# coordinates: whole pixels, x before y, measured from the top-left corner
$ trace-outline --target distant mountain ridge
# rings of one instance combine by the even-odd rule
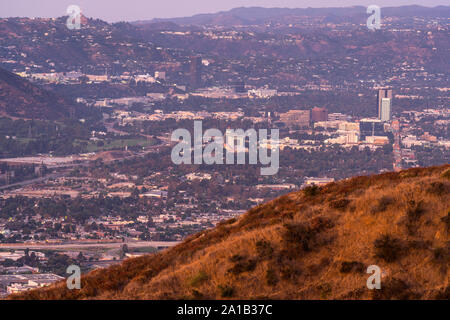
[[[170,59],[170,55],[163,50],[157,50],[155,46],[147,41],[141,41],[135,27],[127,23],[109,24],[98,19],[91,19],[83,18],[83,23],[80,30],[71,30],[67,28],[66,23],[67,16],[54,19],[36,18],[8,18],[0,19],[0,43],[2,47],[0,58],[0,65],[10,70],[23,70],[25,64],[37,65],[41,71],[36,72],[48,72],[49,68],[61,72],[81,70],[85,73],[94,74],[103,74],[107,72],[122,72],[131,66],[136,70],[144,70],[149,61],[162,61],[166,58]],[[83,69],[87,64],[91,65],[90,70]],[[8,65],[1,60],[9,60]],[[127,64],[127,68],[122,67]]]
[[[158,18],[146,21],[137,21],[132,24],[140,24],[138,25],[153,23],[171,22],[181,25],[221,25],[226,26],[259,24],[267,22],[271,20],[276,21],[283,21],[285,17],[299,16],[319,17],[339,19],[345,18],[356,19],[366,16],[366,7],[360,6],[354,6],[352,7],[318,8],[274,8],[252,7],[241,7],[215,13],[194,15],[190,17],[166,18]],[[409,17],[419,16],[424,17],[450,17],[450,6],[425,7],[416,5],[411,6],[391,7],[382,7],[382,16]]]
[[[348,56],[359,60],[358,70],[364,69],[366,65],[373,65],[377,60],[377,73],[382,76],[385,61],[405,61],[409,63],[418,63],[432,70],[446,70],[448,44],[446,26],[434,31],[432,35],[412,32],[395,32],[387,28],[373,34],[364,26],[367,16],[364,6],[351,8],[323,9],[289,9],[239,8],[217,14],[201,15],[207,23],[231,25],[246,23],[259,23],[269,17],[277,17],[271,28],[264,23],[258,25],[252,30],[253,36],[247,33],[242,37],[238,36],[231,40],[221,37],[211,37],[204,34],[202,25],[183,26],[171,21],[154,20],[149,22],[121,23],[110,24],[97,19],[87,19],[81,30],[73,31],[67,29],[64,18],[52,19],[9,18],[0,20],[0,36],[2,47],[0,66],[12,70],[23,70],[24,65],[32,66],[30,72],[44,72],[50,70],[58,72],[81,70],[87,74],[151,73],[165,62],[169,63],[162,68],[185,68],[176,66],[183,56],[186,62],[192,54],[213,55],[223,58],[241,59],[250,55],[280,59],[303,58],[341,60]],[[417,12],[429,12],[434,15],[449,15],[450,7],[429,8],[414,6],[395,8],[382,8],[382,15],[397,10],[410,14]],[[349,34],[334,32],[333,28],[319,28],[309,31],[310,27],[325,23],[349,22],[347,14],[355,14],[353,26],[348,27]],[[267,42],[259,35],[266,30],[276,42]],[[409,18],[399,23],[407,29]],[[315,14],[321,18],[311,18],[302,14]],[[294,24],[308,20],[305,26]],[[289,41],[278,41],[285,35]],[[111,35],[105,38],[105,32]],[[291,29],[290,22],[295,25]]]

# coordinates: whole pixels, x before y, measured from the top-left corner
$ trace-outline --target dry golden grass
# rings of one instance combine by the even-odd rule
[[[367,177],[359,177],[330,184],[317,190],[297,191],[252,209],[240,218],[228,221],[213,229],[196,234],[177,246],[160,253],[125,261],[121,265],[93,272],[82,278],[82,290],[68,291],[62,283],[48,288],[13,296],[13,299],[256,299],[449,299],[449,277],[450,245],[449,239],[450,189],[450,164],[446,166],[418,169]],[[382,271],[382,289],[373,291],[366,288],[367,275],[365,271],[369,265],[378,265]]]

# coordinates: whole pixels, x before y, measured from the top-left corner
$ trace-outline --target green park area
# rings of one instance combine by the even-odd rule
[[[132,138],[110,139],[100,140],[96,141],[92,141],[78,140],[74,141],[74,145],[84,146],[82,149],[86,152],[95,152],[112,150],[117,149],[122,149],[128,146],[128,148],[137,146],[144,147],[150,146],[156,144],[154,139],[142,137],[143,138]]]

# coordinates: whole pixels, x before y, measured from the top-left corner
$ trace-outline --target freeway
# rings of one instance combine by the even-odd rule
[[[170,138],[164,136],[160,136],[156,137],[162,142],[159,144],[145,147],[143,151],[122,158],[105,161],[107,163],[116,161],[120,161],[129,160],[135,158],[143,157],[147,154],[151,153],[158,152],[160,148],[170,146]],[[10,188],[19,188],[28,185],[62,177],[66,175],[71,170],[67,170],[57,173],[56,172],[48,174],[42,177],[26,180],[8,185],[0,186],[0,190],[4,190]],[[47,165],[47,168],[52,169],[68,169],[81,166],[88,166],[92,163],[90,160],[82,160],[81,162],[75,163],[69,163],[59,164]],[[12,161],[15,159],[0,159],[0,161],[10,160]],[[24,163],[29,163],[25,161],[21,158]]]
[[[117,249],[121,247],[125,244],[130,248],[155,247],[155,248],[166,247],[171,247],[176,245],[181,242],[175,241],[136,241],[134,242],[117,242],[107,243],[103,242],[99,243],[74,243],[52,244],[28,244],[24,243],[4,244],[0,244],[0,249],[7,249],[22,250],[26,249],[35,250],[64,250],[62,251],[71,250],[85,250],[98,248],[107,249]]]
[[[52,173],[42,177],[28,180],[23,181],[7,185],[3,186],[0,186],[0,190],[6,189],[14,187],[22,187],[28,185],[45,181],[51,179],[55,179],[63,176],[67,173]]]

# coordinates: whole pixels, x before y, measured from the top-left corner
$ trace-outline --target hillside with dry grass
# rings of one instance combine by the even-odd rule
[[[449,232],[450,224],[450,165],[438,167],[410,169],[402,172],[354,178],[329,184],[323,187],[311,187],[291,193],[268,203],[255,207],[239,218],[227,221],[212,229],[196,234],[177,246],[159,253],[125,261],[120,265],[92,272],[82,278],[82,289],[69,291],[63,282],[48,288],[13,296],[12,299],[236,299],[450,299],[449,272],[450,250]],[[369,275],[365,272],[369,265],[378,265],[382,271],[381,290],[368,290],[365,284]]]

